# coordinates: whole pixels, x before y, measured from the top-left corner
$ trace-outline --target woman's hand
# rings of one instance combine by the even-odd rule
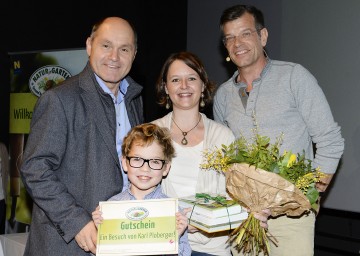
[[[188,225],[188,233],[193,233],[200,232],[198,231],[200,230],[195,227],[191,225]],[[184,208],[182,211],[182,212],[185,216],[190,212],[192,211],[192,207],[188,207],[190,208]],[[188,223],[188,219],[186,218],[187,223]]]
[[[193,233],[200,232],[198,231],[200,230],[195,227],[191,225],[188,225],[188,233]]]

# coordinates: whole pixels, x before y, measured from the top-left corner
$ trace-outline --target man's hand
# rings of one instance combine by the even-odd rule
[[[271,215],[271,211],[268,209],[266,209],[259,212],[254,213],[254,217],[260,221],[260,226],[267,229],[268,228],[268,224],[267,221],[270,215]]]
[[[328,174],[324,173],[324,175],[321,179],[320,177],[320,181],[316,183],[316,189],[320,192],[325,192],[325,191],[330,183],[333,177],[333,174]]]
[[[97,229],[93,221],[90,221],[75,237],[75,239],[80,248],[87,252],[91,251],[94,254],[96,254],[97,231]]]

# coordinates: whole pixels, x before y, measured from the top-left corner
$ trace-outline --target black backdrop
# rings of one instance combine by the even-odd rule
[[[120,0],[116,1],[101,1],[94,5],[89,4],[78,9],[63,2],[48,2],[44,6],[30,1],[23,3],[16,1],[8,2],[2,9],[0,16],[0,29],[1,35],[0,46],[0,140],[8,146],[9,108],[9,52],[22,52],[27,51],[84,48],[86,39],[90,33],[92,25],[101,18],[108,16],[119,16],[129,20],[134,24],[138,34],[138,52],[130,74],[136,81],[144,86],[143,92],[145,116],[145,121],[151,121],[165,114],[164,110],[157,105],[155,94],[155,82],[163,63],[170,53],[186,49],[187,36],[187,0]]]

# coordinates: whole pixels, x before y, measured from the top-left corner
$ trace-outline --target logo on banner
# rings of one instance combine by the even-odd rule
[[[40,68],[35,71],[31,76],[29,80],[29,87],[32,93],[39,97],[46,91],[57,86],[60,83],[71,76],[70,72],[68,71],[64,68],[59,66],[48,65]]]

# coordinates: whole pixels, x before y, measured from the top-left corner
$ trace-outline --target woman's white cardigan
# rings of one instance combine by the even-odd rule
[[[216,235],[216,237],[212,234],[208,234],[200,232],[189,234],[189,240],[193,250],[198,251],[207,252],[214,255],[223,255],[225,256],[230,255],[230,250],[228,247],[227,242],[228,236],[225,234],[220,236]],[[220,148],[224,144],[229,145],[235,138],[232,132],[229,128],[206,117],[206,115],[201,113],[205,129],[203,148],[203,150],[208,149],[212,149],[216,147]],[[198,177],[196,191],[198,193],[204,193],[213,194],[217,192],[223,195],[227,195],[224,175],[211,170],[211,171],[200,170]],[[162,189],[164,193],[170,197],[179,197],[170,182],[165,178],[162,182]],[[165,116],[152,122],[162,127],[171,128],[172,116],[172,111]],[[203,158],[202,154],[197,156],[193,158]]]

